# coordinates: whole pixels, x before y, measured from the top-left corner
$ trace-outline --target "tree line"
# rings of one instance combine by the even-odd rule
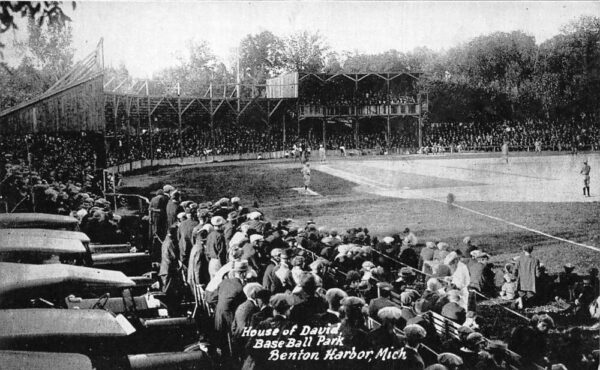
[[[233,59],[228,61],[229,67],[214,54],[206,42],[189,42],[186,57],[181,57],[176,65],[157,72],[154,77],[159,93],[174,94],[178,83],[181,92],[190,95],[204,95],[212,82],[214,88],[230,83],[229,93],[239,75],[241,83],[248,86],[264,84],[267,79],[291,71],[318,73],[422,72],[420,89],[428,94],[430,105],[429,122],[457,122],[521,120],[527,119],[556,120],[600,119],[600,17],[583,16],[563,26],[558,34],[538,45],[534,37],[521,31],[499,32],[480,36],[444,51],[434,51],[422,46],[409,52],[391,50],[376,54],[368,54],[357,52],[334,52],[323,35],[318,32],[303,31],[283,37],[268,31],[248,35],[241,40]],[[33,19],[29,22],[29,38],[19,46],[24,57],[18,67],[0,67],[0,109],[4,109],[41,93],[73,65],[72,34],[67,22],[55,22],[41,25]],[[106,76],[128,77],[129,73],[123,65],[116,68],[106,68]]]

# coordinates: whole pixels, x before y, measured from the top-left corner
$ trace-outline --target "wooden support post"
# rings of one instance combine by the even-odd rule
[[[322,134],[323,146],[326,147],[326,124],[327,120],[326,116],[323,117],[322,126]]]
[[[126,119],[127,124],[126,131],[126,139],[128,148],[132,147],[131,146],[130,129],[132,126],[132,120],[131,115],[132,103],[133,99],[131,96],[128,101],[127,112],[126,110],[127,117],[127,121]]]
[[[137,100],[137,104],[136,109],[137,117],[136,136],[138,139],[140,135],[141,118],[140,111],[140,99],[138,96]]]
[[[283,149],[286,150],[286,116],[285,112],[284,112],[282,120],[283,129]]]
[[[300,108],[298,100],[296,104],[297,112],[297,137],[300,137]]]
[[[359,128],[360,122],[358,118],[357,116],[357,118],[355,128],[354,137],[355,135],[355,145],[358,150],[359,148]]]
[[[183,144],[182,125],[182,121],[181,102],[181,98],[179,92],[179,87],[178,90],[178,107],[177,105],[178,111],[178,120],[179,128],[178,126],[179,142],[179,156],[183,158]]]
[[[212,81],[209,85],[209,107],[210,113],[209,111],[210,117],[210,125],[211,145],[211,149],[213,149],[215,145],[214,122],[214,113],[213,98],[213,94]]]
[[[420,149],[423,146],[422,133],[423,120],[421,114],[419,114],[418,119],[418,143]]]
[[[147,103],[148,121],[148,125],[150,137],[150,154],[151,166],[153,163],[154,158],[153,141],[153,131],[151,113],[151,109],[149,92],[148,81],[146,81],[146,87]]]
[[[267,119],[267,131],[269,135],[272,133],[270,121],[271,112],[270,107],[270,101],[271,100],[267,99],[267,109],[266,113]]]
[[[387,104],[387,135],[386,140],[388,149],[388,151],[391,146],[391,131],[390,120],[391,104],[390,83],[389,74],[388,72],[386,81],[387,83],[387,100],[386,98]]]

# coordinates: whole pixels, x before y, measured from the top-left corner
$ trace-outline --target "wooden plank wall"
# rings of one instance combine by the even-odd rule
[[[41,100],[0,118],[0,134],[18,134],[89,131],[94,132],[103,132],[105,127],[103,77],[98,77]]]

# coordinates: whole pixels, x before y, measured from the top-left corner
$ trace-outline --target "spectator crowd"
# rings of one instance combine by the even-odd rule
[[[529,318],[521,315],[522,323],[512,328],[509,338],[498,338],[496,333],[487,333],[477,313],[487,308],[480,306],[482,297],[500,299],[508,309],[518,310],[556,300],[568,306],[569,324],[600,326],[597,306],[600,285],[597,268],[584,275],[574,273],[575,266],[565,265],[565,271],[555,278],[548,275],[531,247],[525,247],[513,262],[497,270],[489,261],[490,256],[467,236],[458,247],[438,240],[423,242],[408,228],[399,234],[376,238],[364,227],[339,232],[311,222],[302,223],[292,220],[268,221],[258,207],[246,207],[238,197],[203,203],[185,199],[174,186],[166,185],[157,191],[150,205],[152,231],[156,238],[152,254],[159,260],[162,288],[172,309],[187,296],[196,296],[205,306],[203,342],[212,348],[215,360],[224,368],[263,369],[287,367],[303,368],[494,369],[597,369],[599,352],[580,347],[583,335],[578,327],[562,329],[550,315],[541,312]],[[302,348],[308,352],[288,350],[270,350],[281,347],[265,347],[266,338],[273,344],[303,339],[290,333],[294,326],[323,329],[323,338],[337,345]],[[385,348],[398,355],[372,361],[351,355]],[[442,335],[432,316],[447,321],[440,326],[457,328],[454,336]],[[324,357],[332,347],[347,354],[325,362]]]
[[[482,150],[489,151],[498,150],[505,140],[513,150],[532,150],[539,151],[546,150],[559,151],[600,150],[600,126],[595,119],[583,119],[578,121],[566,122],[551,122],[530,120],[510,122],[468,123],[430,123],[425,131],[424,141],[425,151],[436,152],[441,150],[448,151],[452,148],[454,151],[469,150]]]
[[[85,198],[92,202],[102,197],[102,173],[96,169],[97,156],[94,143],[99,138],[78,134],[34,134],[32,135],[13,136],[7,135],[0,138],[0,199],[9,211],[30,211],[64,214],[68,214],[79,206]],[[110,177],[107,182],[112,185]]]

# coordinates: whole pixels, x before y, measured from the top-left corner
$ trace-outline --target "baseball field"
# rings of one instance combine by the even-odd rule
[[[534,253],[547,267],[550,273],[559,272],[568,261],[578,267],[575,271],[583,275],[591,266],[600,266],[600,157],[598,153],[573,155],[557,154],[511,153],[508,165],[497,153],[429,156],[334,158],[322,163],[313,157],[310,191],[304,192],[300,163],[292,160],[219,163],[197,166],[163,168],[131,175],[124,179],[124,192],[135,192],[147,195],[164,184],[170,183],[184,193],[184,197],[199,201],[239,196],[244,204],[252,206],[255,202],[270,220],[290,218],[302,223],[310,219],[321,225],[341,231],[353,227],[367,227],[372,235],[380,237],[399,233],[408,226],[421,241],[442,240],[456,246],[467,235],[492,256],[491,262],[501,266],[519,253],[523,245],[534,245]],[[591,198],[582,195],[582,177],[579,172],[585,159],[592,168]],[[454,202],[448,203],[449,193]]]

